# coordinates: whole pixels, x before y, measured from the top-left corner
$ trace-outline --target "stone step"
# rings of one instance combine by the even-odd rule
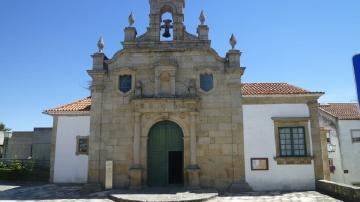
[[[114,191],[108,195],[109,199],[118,202],[180,202],[184,201],[189,202],[202,202],[207,201],[214,198],[218,196],[217,192],[213,190],[203,190],[199,189],[201,190],[190,191],[178,190],[180,191],[172,190],[137,190],[139,191],[123,190]]]
[[[240,183],[235,183],[231,185],[227,191],[229,193],[241,193],[254,191],[252,189],[247,182],[238,182]]]

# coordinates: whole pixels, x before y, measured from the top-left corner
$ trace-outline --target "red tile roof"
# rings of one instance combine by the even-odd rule
[[[243,83],[242,86],[242,94],[245,95],[295,95],[314,94],[325,94],[322,92],[311,92],[301,88],[285,83]]]
[[[52,114],[52,113],[61,112],[81,112],[90,111],[91,105],[91,97],[87,97],[85,98],[71,103],[52,109],[46,110],[45,113]]]
[[[360,113],[358,105],[355,103],[329,103],[331,104],[321,105],[320,105],[319,109],[330,115],[341,120],[360,120]]]
[[[324,94],[321,92],[311,92],[295,86],[285,83],[242,83],[242,94],[246,96],[250,96],[273,95],[298,95],[319,94]],[[69,104],[52,109],[46,110],[45,113],[49,114],[53,114],[59,112],[79,112],[90,111],[91,105],[91,97],[88,97],[81,100],[76,101]]]

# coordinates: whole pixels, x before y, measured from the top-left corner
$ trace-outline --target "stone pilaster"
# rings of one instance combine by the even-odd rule
[[[241,91],[241,77],[244,72],[244,68],[241,68],[239,59],[240,57],[240,51],[236,50],[230,50],[227,55],[229,60],[229,66],[226,71],[227,86],[230,91],[231,103],[231,120],[232,146],[233,144],[232,153],[233,175],[232,183],[228,191],[233,192],[238,192],[251,191],[251,187],[246,183],[245,178],[245,166],[244,143],[243,118],[242,98]]]
[[[198,37],[201,40],[209,40],[208,33],[209,35],[209,27],[206,25],[199,25],[197,29]]]
[[[241,52],[238,50],[233,49],[229,51],[228,51],[226,56],[228,60],[229,66],[231,68],[236,68],[240,67],[240,60]]]
[[[141,143],[141,113],[135,112],[134,115],[134,128],[133,147],[133,164],[131,168],[130,169],[130,188],[134,189],[138,189],[141,188],[142,174],[142,167],[140,164]]]
[[[320,128],[321,147],[322,153],[323,165],[324,175],[324,179],[326,180],[330,180],[330,174],[329,163],[327,142],[327,135],[329,132],[330,131],[323,128]]]
[[[316,99],[307,103],[309,109],[310,117],[311,130],[312,142],[314,161],[314,165],[315,177],[315,181],[324,179],[324,171],[323,158],[321,142],[321,138],[319,122],[318,107],[319,105]]]
[[[102,139],[101,135],[102,127],[102,113],[103,93],[104,87],[103,83],[105,72],[98,70],[91,70],[87,72],[92,78],[91,93],[92,101],[90,115],[90,126],[89,147],[89,151],[88,174],[88,184],[100,184],[105,180],[100,178],[100,170],[105,168],[100,167],[106,165],[101,165],[100,157],[101,153],[101,145]]]
[[[50,175],[49,180],[52,184],[54,181],[54,169],[55,159],[56,141],[57,128],[58,122],[58,118],[57,116],[53,116],[53,124],[51,140],[50,151]]]
[[[136,29],[133,27],[126,27],[124,30],[124,41],[126,42],[135,41],[137,33]]]
[[[196,113],[190,113],[190,167],[189,165],[187,169],[188,173],[189,180],[188,178],[189,186],[195,188],[200,186],[199,174],[200,170],[199,166],[197,164],[197,146],[196,127]]]
[[[93,61],[93,68],[91,68],[95,71],[104,70],[105,65],[104,63],[106,59],[106,58],[105,54],[101,52],[97,52],[92,55]]]
[[[193,165],[197,165],[197,151],[196,134],[196,118],[194,113],[191,113],[190,122],[190,164]]]

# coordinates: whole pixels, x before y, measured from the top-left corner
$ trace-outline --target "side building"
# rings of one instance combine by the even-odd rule
[[[332,104],[321,105],[319,109],[320,119],[320,125],[325,129],[327,133],[328,151],[330,175],[331,180],[337,182],[352,185],[360,186],[360,112],[357,103],[330,103]]]
[[[320,155],[318,151],[314,151],[312,134],[314,134],[312,126],[316,123],[315,119],[310,117],[316,117],[317,105],[308,103],[319,93],[312,93],[286,83],[243,83],[242,88],[244,119],[244,158],[243,162],[246,182],[250,185],[253,190],[311,190],[315,188],[315,176],[314,155]],[[88,155],[89,151],[88,144],[88,138],[90,131],[91,96],[66,105],[46,111],[45,113],[54,116],[54,134],[52,142],[52,181],[56,183],[88,183]],[[210,136],[197,136],[197,155],[200,162],[213,159],[207,155],[214,155],[216,159],[224,157],[232,159],[234,151],[241,149],[232,146],[232,142],[238,140],[218,129],[226,126],[222,124],[214,127],[211,121],[206,121],[203,127],[209,128]],[[301,156],[287,156],[284,152],[296,152],[290,149],[285,150],[286,141],[283,136],[293,136],[297,135],[296,139]],[[226,171],[231,176],[231,170],[227,170],[215,161],[212,165],[220,168],[211,171],[217,176]],[[114,144],[133,145],[132,141],[126,140],[120,137],[113,139]],[[115,154],[121,158],[126,158],[130,151],[119,151]],[[328,165],[325,162],[319,170],[328,169]],[[214,111],[209,117],[218,116]],[[125,172],[131,167],[122,167]],[[201,182],[205,188],[207,183]],[[125,179],[129,182],[130,176]],[[326,142],[321,144],[326,146]]]
[[[31,159],[35,160],[38,165],[45,167],[50,167],[50,146],[51,140],[52,128],[34,128],[34,131],[14,131],[10,139],[9,137],[6,147],[6,152],[5,159]]]

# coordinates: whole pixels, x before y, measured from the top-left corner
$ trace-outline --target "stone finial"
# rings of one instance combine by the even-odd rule
[[[100,37],[99,42],[98,40],[97,46],[99,51],[97,52],[102,53],[103,52],[104,46],[105,45],[104,42],[103,37]]]
[[[203,10],[202,9],[199,19],[201,23],[201,25],[204,25],[206,18]]]
[[[132,12],[131,12],[128,18],[129,25],[130,27],[134,25],[135,21],[135,18]]]
[[[230,44],[232,47],[232,49],[235,49],[235,45],[237,44],[237,41],[234,35],[235,34],[232,34],[230,40]]]

